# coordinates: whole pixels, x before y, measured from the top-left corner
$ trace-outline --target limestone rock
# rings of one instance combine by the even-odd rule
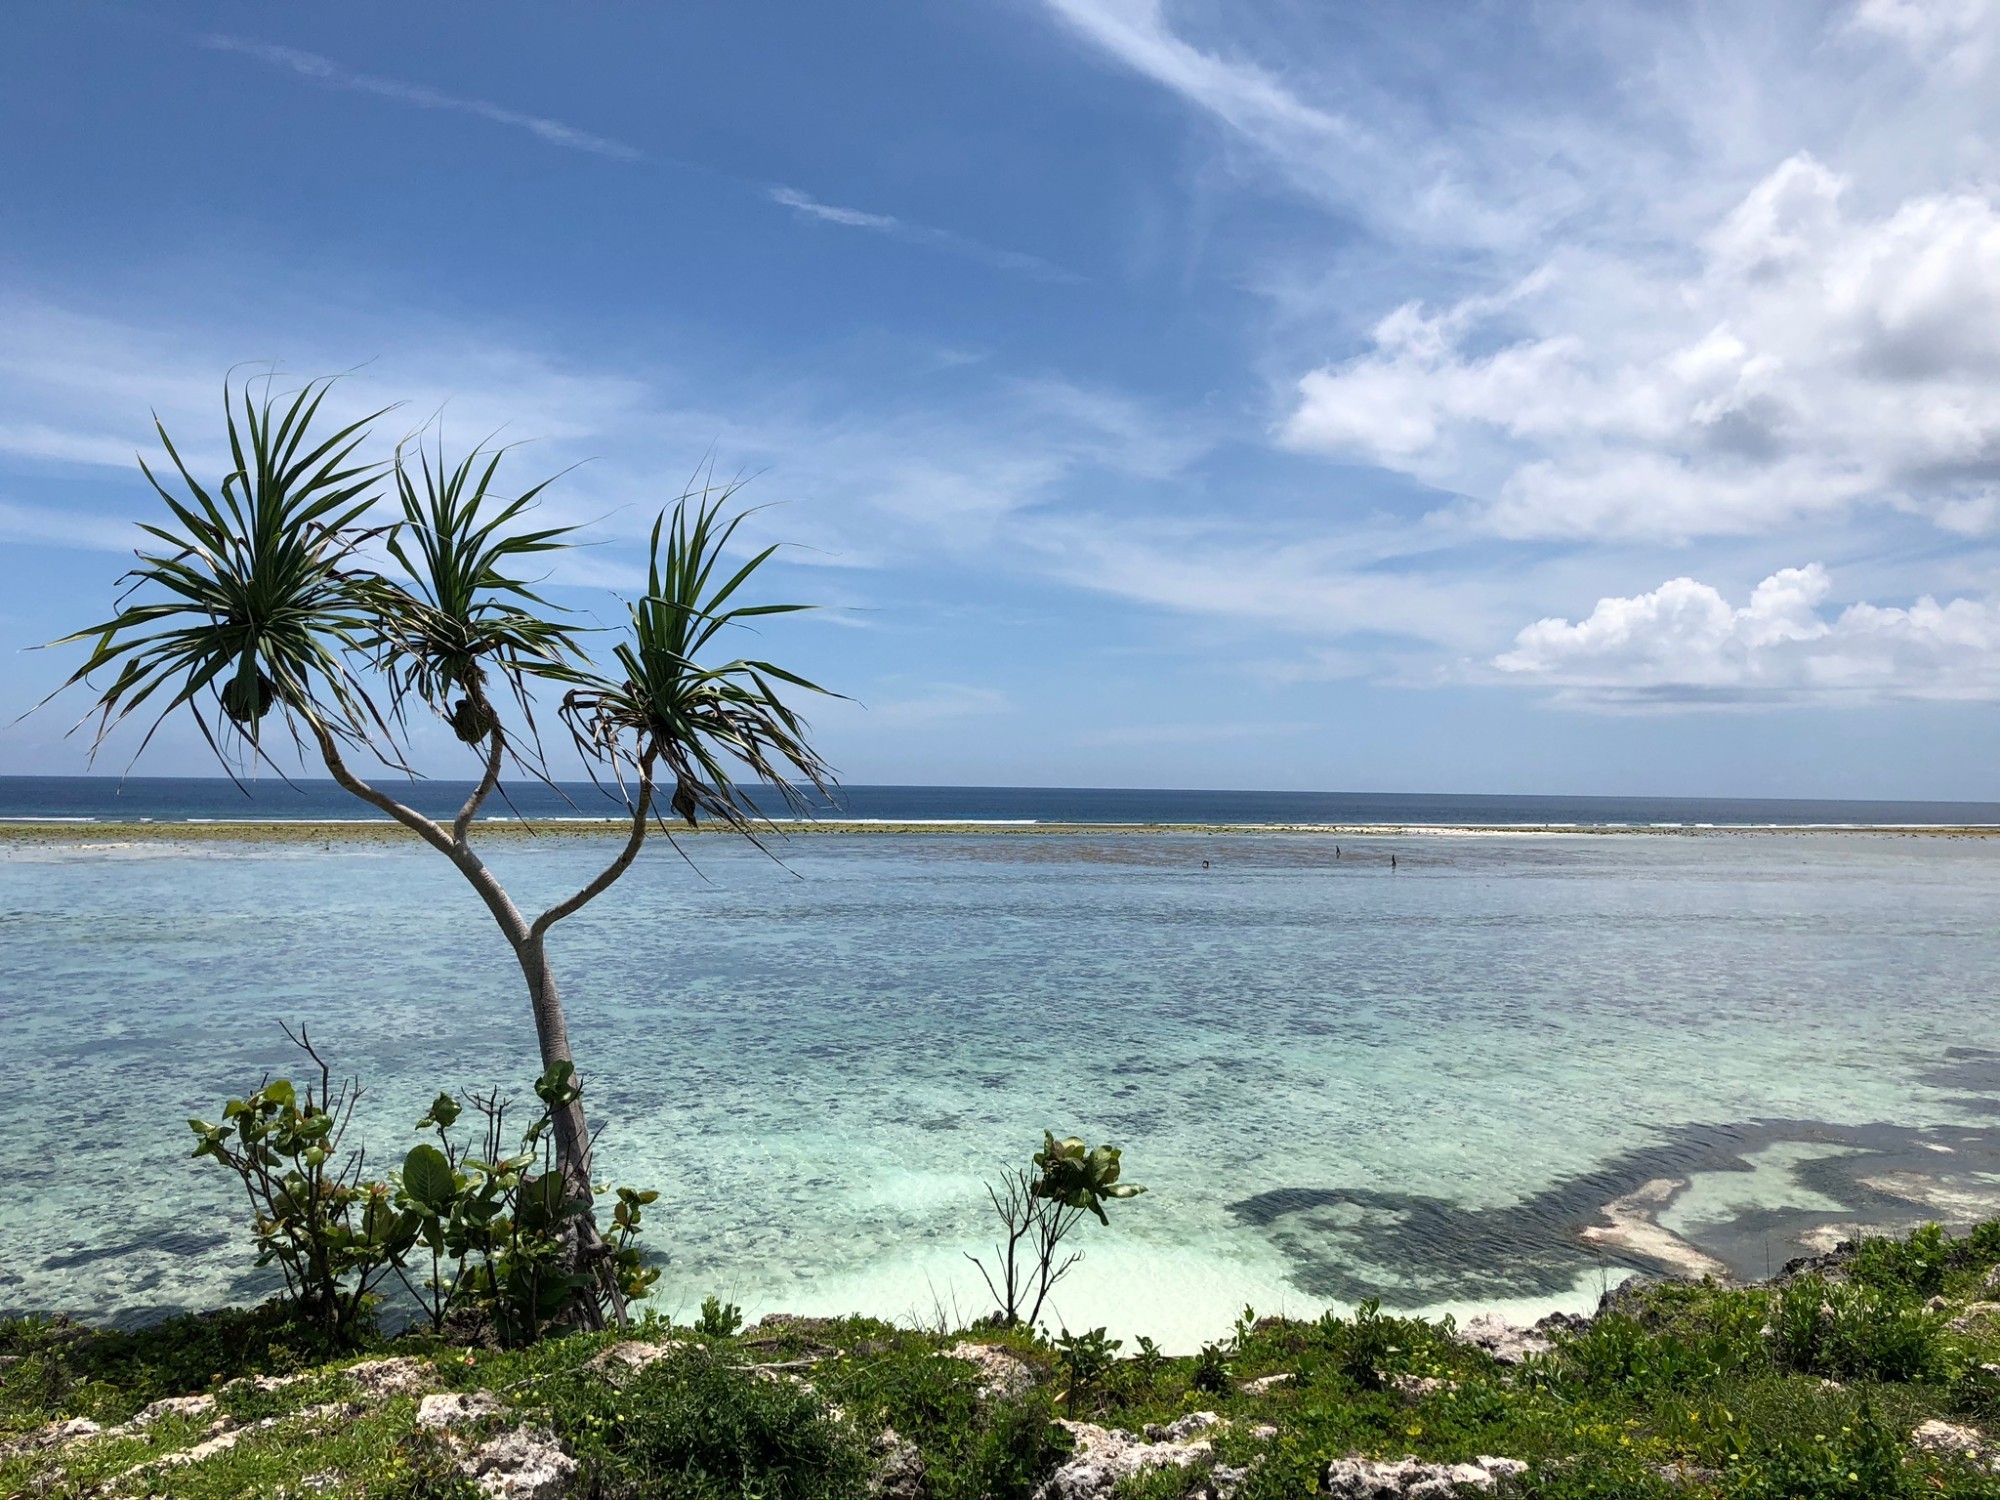
[[[173,1417],[193,1418],[208,1415],[216,1407],[216,1398],[208,1393],[199,1395],[164,1398],[150,1403],[136,1414],[124,1427],[131,1429],[143,1428],[165,1419]]]
[[[916,1443],[897,1434],[892,1427],[885,1427],[872,1443],[871,1449],[875,1462],[868,1481],[868,1493],[879,1500],[923,1500],[928,1493],[927,1477],[922,1455]]]
[[[471,1424],[500,1414],[505,1409],[499,1399],[491,1392],[476,1391],[467,1393],[439,1393],[423,1396],[416,1417],[416,1425],[422,1428],[442,1430]]]
[[[1387,1388],[1407,1404],[1416,1404],[1434,1394],[1456,1390],[1458,1382],[1436,1377],[1423,1377],[1407,1374],[1399,1374],[1388,1377]]]
[[[622,1341],[609,1346],[587,1361],[583,1369],[616,1383],[667,1357],[675,1351],[689,1346],[688,1341],[670,1340],[662,1342]]]
[[[1105,1500],[1121,1481],[1148,1470],[1169,1467],[1185,1468],[1212,1455],[1211,1445],[1204,1439],[1145,1442],[1126,1432],[1083,1422],[1065,1421],[1061,1423],[1077,1443],[1074,1455],[1057,1469],[1035,1493],[1034,1500]],[[1190,1433],[1204,1430],[1218,1421],[1214,1413],[1194,1413],[1159,1431],[1182,1427],[1198,1418],[1206,1418],[1199,1425],[1186,1428]]]
[[[179,1466],[198,1463],[235,1447],[244,1435],[244,1430],[232,1428],[207,1438],[187,1449],[169,1453],[149,1465],[142,1465],[130,1472],[136,1473],[146,1468],[160,1466]],[[271,1424],[268,1419],[259,1426]]]
[[[1461,1342],[1483,1350],[1500,1364],[1520,1364],[1529,1356],[1549,1353],[1554,1346],[1549,1339],[1531,1329],[1521,1327],[1493,1314],[1481,1314],[1468,1320],[1457,1328],[1456,1337]]]
[[[561,1500],[572,1493],[578,1473],[578,1463],[561,1449],[550,1434],[524,1425],[483,1444],[459,1464],[460,1472],[475,1481],[482,1492],[499,1500]]]
[[[1034,1371],[1024,1362],[1004,1349],[991,1345],[962,1340],[946,1352],[947,1357],[967,1361],[979,1369],[981,1376],[979,1395],[988,1399],[1019,1396],[1032,1389],[1035,1383]]]
[[[1217,1413],[1210,1411],[1195,1411],[1166,1424],[1146,1424],[1143,1435],[1151,1443],[1166,1443],[1185,1444],[1202,1433],[1222,1424],[1222,1420]]]
[[[1976,1301],[1965,1306],[1946,1326],[1953,1332],[1972,1332],[1976,1323],[2000,1313],[2000,1302],[1988,1301]]]
[[[1500,1496],[1516,1494],[1528,1465],[1518,1460],[1482,1456],[1469,1463],[1452,1465],[1427,1463],[1414,1458],[1395,1460],[1340,1459],[1330,1462],[1322,1478],[1322,1493],[1345,1500],[1457,1500],[1462,1492]]]
[[[1676,1461],[1658,1467],[1656,1471],[1667,1484],[1676,1488],[1686,1488],[1698,1486],[1711,1487],[1720,1483],[1725,1477],[1723,1470],[1690,1464],[1683,1461]]]
[[[96,1436],[105,1430],[101,1425],[87,1418],[77,1418],[51,1423],[12,1441],[0,1444],[0,1459],[62,1445]]]
[[[1254,1395],[1263,1394],[1277,1387],[1293,1383],[1295,1378],[1290,1372],[1280,1372],[1242,1382],[1241,1388],[1245,1393]]]
[[[1988,1296],[2000,1296],[2000,1265],[1996,1265],[1987,1272],[1982,1282],[1982,1289]]]
[[[344,1373],[368,1395],[384,1398],[415,1394],[436,1384],[437,1376],[435,1365],[428,1360],[405,1356],[367,1361],[348,1367]],[[273,1389],[260,1383],[259,1389]]]
[[[2000,1451],[1989,1444],[1977,1430],[1934,1419],[1923,1422],[1912,1432],[1911,1442],[1914,1447],[1937,1456],[1963,1458],[2000,1473]]]

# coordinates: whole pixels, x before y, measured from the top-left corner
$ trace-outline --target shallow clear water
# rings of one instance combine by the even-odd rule
[[[555,939],[575,1042],[603,1134],[599,1174],[665,1190],[655,1216],[669,1310],[716,1292],[757,1311],[865,1310],[893,1317],[984,1310],[967,1251],[983,1245],[983,1178],[1031,1151],[1044,1127],[1117,1142],[1148,1194],[1081,1232],[1089,1257],[1059,1300],[1062,1319],[1191,1340],[1216,1334],[1245,1302],[1302,1312],[1374,1285],[1391,1305],[1577,1301],[1620,1272],[1565,1241],[1566,1182],[1587,1195],[1652,1176],[1703,1127],[1777,1120],[1955,1129],[1965,1150],[1993,1121],[1987,1046],[2000,963],[2000,844],[1991,840],[1798,834],[1342,839],[1248,835],[808,837],[789,844],[784,867],[716,838],[691,843],[698,875],[663,845]],[[294,1064],[276,1022],[295,1019],[370,1088],[361,1126],[385,1168],[436,1087],[531,1082],[534,1042],[518,975],[476,901],[434,854],[400,846],[12,849],[0,858],[0,1041],[9,1087],[0,1100],[0,1304],[127,1318],[259,1293],[225,1177],[187,1159],[186,1119]],[[552,897],[586,878],[606,846],[570,839],[496,844],[492,862],[525,899]],[[1681,1207],[1690,1224],[1719,1204],[1822,1207],[1787,1164],[1811,1151],[1764,1153],[1749,1178],[1702,1177]],[[1432,1264],[1416,1275],[1372,1226],[1415,1225]],[[1481,1243],[1505,1230],[1526,1260]]]

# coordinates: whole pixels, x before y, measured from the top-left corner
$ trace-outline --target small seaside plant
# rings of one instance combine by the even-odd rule
[[[276,1265],[284,1277],[286,1296],[303,1323],[337,1346],[350,1345],[371,1316],[379,1287],[416,1239],[416,1225],[396,1208],[388,1184],[364,1179],[365,1152],[345,1148],[345,1137],[363,1090],[355,1079],[337,1083],[302,1027],[294,1039],[318,1067],[319,1083],[299,1089],[288,1079],[269,1080],[247,1097],[227,1100],[220,1125],[197,1118],[188,1122],[197,1138],[194,1156],[214,1159],[238,1176],[251,1206],[258,1267]]]
[[[357,1080],[338,1085],[302,1027],[296,1039],[319,1067],[319,1083],[300,1089],[289,1079],[268,1080],[246,1098],[227,1101],[221,1125],[194,1118],[195,1157],[212,1157],[237,1174],[251,1203],[259,1266],[276,1264],[285,1278],[285,1299],[301,1322],[337,1348],[361,1343],[390,1275],[399,1279],[422,1310],[433,1334],[464,1318],[505,1348],[536,1342],[603,1273],[579,1270],[573,1249],[585,1203],[572,1195],[555,1159],[553,1121],[576,1092],[568,1064],[553,1065],[535,1084],[541,1107],[510,1154],[503,1146],[508,1101],[495,1094],[468,1096],[485,1124],[477,1151],[450,1134],[465,1107],[450,1093],[440,1093],[417,1125],[439,1138],[413,1147],[387,1182],[364,1177],[365,1150],[346,1150],[345,1137],[362,1090]],[[658,1274],[639,1248],[643,1211],[659,1194],[620,1187],[602,1260],[623,1302],[645,1298]]]
[[[994,1248],[994,1266],[969,1252],[966,1257],[979,1269],[998,1306],[993,1319],[1000,1326],[1035,1325],[1054,1286],[1082,1259],[1082,1251],[1063,1252],[1063,1243],[1087,1213],[1107,1225],[1106,1202],[1132,1198],[1147,1189],[1121,1181],[1121,1151],[1107,1144],[1090,1149],[1080,1137],[1058,1138],[1045,1131],[1044,1147],[1033,1155],[1030,1167],[1007,1170],[998,1186],[987,1184],[988,1197],[1003,1226],[1003,1237]]]

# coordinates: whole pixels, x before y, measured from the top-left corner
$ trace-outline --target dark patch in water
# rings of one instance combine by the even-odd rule
[[[1606,1222],[1604,1206],[1659,1178],[1686,1180],[1692,1173],[1752,1170],[1747,1156],[1779,1142],[1822,1143],[1831,1153],[1797,1164],[1796,1182],[1842,1206],[1837,1210],[1758,1208],[1742,1211],[1723,1224],[1694,1226],[1688,1242],[1722,1262],[1741,1280],[1762,1279],[1793,1258],[1819,1248],[1814,1237],[1859,1226],[1884,1231],[2000,1213],[1991,1174],[2000,1173],[2000,1129],[1961,1127],[1924,1131],[1884,1125],[1849,1127],[1809,1121],[1758,1121],[1735,1126],[1687,1125],[1656,1146],[1635,1150],[1597,1169],[1569,1177],[1516,1204],[1472,1209],[1443,1198],[1360,1187],[1289,1187],[1261,1193],[1228,1205],[1239,1221],[1263,1230],[1294,1264],[1293,1281],[1310,1296],[1346,1303],[1373,1297],[1395,1307],[1565,1293],[1592,1268],[1603,1268],[1613,1284],[1629,1269],[1656,1273],[1675,1269],[1638,1253],[1581,1243],[1579,1230]],[[1965,1194],[1988,1200],[1978,1214],[1958,1210]],[[1886,1192],[1863,1179],[1893,1182],[1903,1193]]]
[[[44,1270],[69,1269],[141,1253],[162,1254],[172,1256],[199,1255],[225,1243],[225,1236],[192,1231],[166,1232],[116,1244],[79,1248],[47,1257],[41,1264]]]
[[[1951,1047],[1944,1050],[1945,1063],[1922,1074],[1923,1082],[1939,1088],[1957,1089],[1976,1094],[2000,1093],[2000,1051],[1967,1047]]]

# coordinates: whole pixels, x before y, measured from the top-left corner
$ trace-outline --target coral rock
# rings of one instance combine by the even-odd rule
[[[1988,1444],[1978,1430],[1933,1419],[1923,1422],[1911,1434],[1911,1444],[1921,1450],[1941,1457],[1960,1457],[2000,1472],[2000,1450]]]
[[[1483,1350],[1501,1364],[1519,1364],[1529,1356],[1549,1353],[1553,1347],[1551,1340],[1532,1330],[1515,1325],[1496,1315],[1484,1314],[1472,1318],[1458,1327],[1456,1337],[1461,1342]]]
[[[1017,1357],[998,1347],[971,1341],[961,1341],[946,1352],[948,1357],[969,1362],[978,1367],[982,1377],[978,1391],[982,1398],[1011,1397],[1024,1394],[1035,1385],[1034,1371]]]
[[[1206,1439],[1143,1442],[1127,1432],[1069,1420],[1060,1424],[1075,1438],[1076,1451],[1035,1493],[1035,1500],[1100,1500],[1111,1495],[1121,1481],[1148,1470],[1170,1467],[1185,1468],[1210,1457],[1212,1450]],[[1214,1413],[1194,1413],[1158,1431],[1182,1428],[1190,1433],[1204,1431],[1218,1421]]]
[[[459,1465],[461,1473],[474,1480],[483,1493],[498,1500],[561,1500],[572,1493],[578,1474],[577,1462],[557,1446],[552,1436],[524,1425],[481,1446]]]
[[[383,1398],[415,1394],[436,1384],[437,1376],[436,1368],[430,1361],[411,1357],[398,1357],[367,1361],[350,1366],[344,1373],[368,1395]],[[259,1389],[274,1389],[259,1382]]]
[[[137,1413],[124,1427],[128,1429],[142,1428],[171,1417],[183,1417],[190,1418],[209,1415],[216,1405],[215,1397],[207,1394],[166,1398],[152,1402]]]
[[[921,1453],[916,1443],[898,1435],[892,1427],[885,1427],[870,1446],[876,1461],[868,1482],[868,1493],[879,1500],[923,1500],[928,1493],[927,1477]]]
[[[1518,1460],[1482,1456],[1470,1463],[1452,1465],[1428,1463],[1413,1458],[1391,1461],[1344,1459],[1331,1461],[1322,1477],[1322,1493],[1347,1500],[1456,1500],[1463,1492],[1501,1496],[1517,1493],[1528,1465]]]
[[[689,1346],[687,1341],[672,1340],[658,1343],[624,1341],[610,1345],[584,1364],[585,1370],[614,1382],[626,1378],[667,1357],[675,1351]]]
[[[421,1401],[416,1417],[416,1424],[421,1428],[444,1429],[469,1424],[500,1414],[504,1409],[498,1398],[490,1392],[476,1391],[468,1393],[443,1393],[427,1395]]]

